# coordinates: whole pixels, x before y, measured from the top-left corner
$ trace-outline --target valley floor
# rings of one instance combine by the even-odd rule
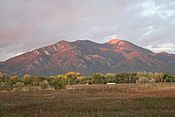
[[[65,89],[57,90],[55,92],[47,91],[43,91],[35,92],[37,91],[29,92],[12,92],[0,93],[0,117],[119,117],[141,117],[139,116],[146,117],[175,117],[175,84],[170,83],[168,84],[126,84],[104,85],[79,85],[69,86]]]

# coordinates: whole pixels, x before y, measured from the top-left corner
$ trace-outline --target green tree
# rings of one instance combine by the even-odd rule
[[[57,88],[57,89],[64,88],[67,83],[67,80],[64,75],[58,75],[56,76],[52,76],[48,78],[49,84],[51,86]]]
[[[95,84],[106,84],[107,82],[107,78],[104,78],[106,77],[102,74],[100,73],[96,73],[92,75],[92,82]]]

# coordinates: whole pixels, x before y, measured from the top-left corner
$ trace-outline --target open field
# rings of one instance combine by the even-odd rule
[[[105,85],[77,85],[69,86],[65,89],[57,90],[55,92],[47,91],[22,92],[18,93],[12,92],[0,93],[0,117],[119,117],[138,117],[142,116],[149,117],[175,117],[175,83],[163,84],[156,84],[127,84]]]

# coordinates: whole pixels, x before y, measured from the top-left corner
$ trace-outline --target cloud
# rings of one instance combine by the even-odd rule
[[[144,9],[141,15],[146,16],[154,16],[156,15],[162,18],[165,18],[173,16],[175,12],[173,7],[174,7],[175,3],[175,2],[169,1],[167,2],[163,0],[160,1],[160,0],[159,1],[155,0],[148,0],[142,3],[144,4],[141,5]]]
[[[150,45],[146,48],[148,48],[156,52],[167,52],[168,51],[173,53],[174,51],[175,53],[175,45],[171,43],[162,43],[164,44],[154,45]]]
[[[60,40],[65,39],[71,41],[82,39],[89,39],[93,41],[102,43],[107,42],[110,35],[116,35],[118,38],[130,41],[136,44],[149,49],[156,51],[154,47],[160,51],[175,52],[170,49],[166,49],[162,43],[170,43],[173,45],[165,45],[172,49],[175,44],[174,38],[175,36],[174,30],[175,24],[175,2],[171,0],[103,0],[89,0],[85,1],[79,0],[73,1],[75,0],[54,0],[50,1],[46,0],[33,0],[27,1],[17,0],[13,1],[9,0],[0,1],[0,54],[1,55],[0,60],[5,60],[20,53],[26,52],[30,50],[54,43]]]

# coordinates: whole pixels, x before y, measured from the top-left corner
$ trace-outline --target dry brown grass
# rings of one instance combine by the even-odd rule
[[[8,93],[8,92],[0,94],[0,117],[9,117],[13,116],[22,117],[107,117],[130,116],[143,116],[148,117],[152,116],[173,117],[175,116],[175,84],[117,84],[115,85],[81,85],[67,86],[67,89],[59,90],[54,91],[56,92],[42,91],[27,92],[23,92],[14,93],[16,92]]]

